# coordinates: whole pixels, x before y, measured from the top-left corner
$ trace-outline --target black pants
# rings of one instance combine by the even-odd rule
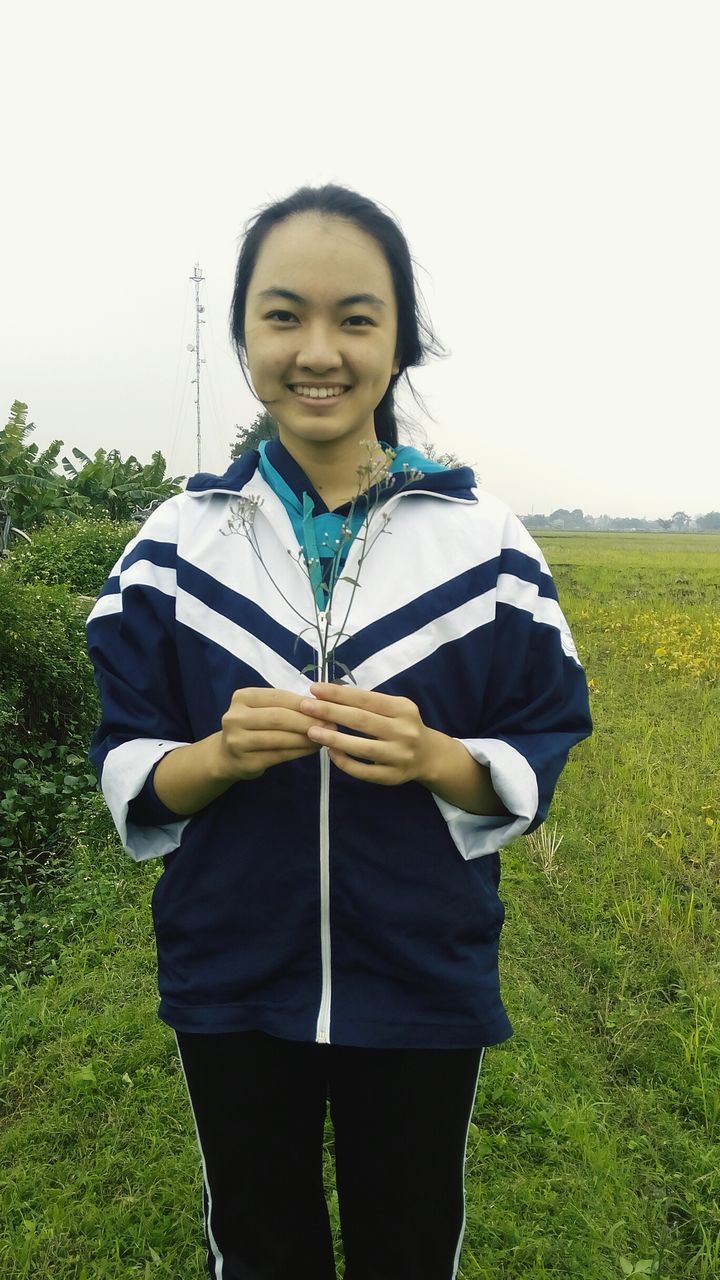
[[[177,1033],[178,1045],[195,1119],[203,1165],[205,1222],[209,1275],[214,1280],[336,1280],[332,1240],[323,1186],[322,1160],[326,1103],[329,1097],[335,1144],[335,1166],[346,1280],[452,1280],[456,1275],[464,1226],[464,1165],[466,1144],[483,1049],[370,1049],[285,1041],[257,1032],[209,1035]]]

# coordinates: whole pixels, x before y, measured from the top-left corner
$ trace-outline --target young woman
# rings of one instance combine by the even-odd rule
[[[398,443],[393,401],[397,379],[434,349],[418,308],[409,249],[396,222],[371,201],[342,187],[304,188],[261,212],[249,226],[239,255],[231,311],[232,341],[259,398],[278,426],[278,438],[240,456],[222,477],[200,474],[152,515],[117,563],[89,619],[89,645],[101,695],[102,721],[90,751],[124,846],[135,859],[162,857],[164,866],[153,895],[162,1019],[176,1032],[202,1156],[208,1268],[212,1280],[329,1280],[336,1272],[322,1177],[323,1132],[329,1099],[346,1280],[451,1280],[457,1273],[465,1222],[463,1177],[467,1136],[484,1049],[512,1035],[498,980],[500,847],[542,823],[570,748],[591,732],[585,678],[543,555],[507,505],[479,489],[470,468],[449,469]]]

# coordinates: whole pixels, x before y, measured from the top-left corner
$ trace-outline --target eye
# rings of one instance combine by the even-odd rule
[[[291,319],[295,318],[292,313],[282,310],[278,310],[267,314],[266,319],[271,320],[277,318],[281,324],[286,322],[280,317],[286,317]],[[367,325],[374,325],[374,321],[366,316],[357,315],[346,318],[347,320],[354,321],[364,321],[364,326],[352,325],[352,327],[364,327]]]

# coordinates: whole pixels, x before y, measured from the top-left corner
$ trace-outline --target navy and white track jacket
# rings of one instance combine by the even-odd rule
[[[180,1032],[225,1032],[254,1029],[287,1039],[375,1047],[470,1047],[498,1043],[513,1033],[499,990],[498,949],[505,908],[498,894],[501,846],[542,823],[570,748],[591,733],[586,681],[544,556],[507,505],[478,488],[470,468],[430,473],[383,499],[384,531],[368,552],[346,621],[361,539],[353,539],[325,626],[346,632],[334,652],[361,687],[412,699],[426,725],[456,738],[485,766],[509,816],[479,816],[463,811],[414,782],[385,787],[351,778],[331,764],[327,751],[272,767],[257,779],[239,782],[190,819],[168,811],[153,793],[152,772],[164,753],[216,732],[236,688],[264,686],[306,693],[320,642],[296,616],[313,617],[313,589],[298,558],[298,539],[284,503],[261,473],[255,451],[241,456],[223,477],[200,475],[153,513],[117,562],[88,620],[88,643],[101,697],[102,719],[90,751],[123,845],[134,859],[164,858],[152,905],[158,952],[160,1017]],[[253,523],[256,549],[244,535],[228,534],[228,521],[239,497],[259,500]]]

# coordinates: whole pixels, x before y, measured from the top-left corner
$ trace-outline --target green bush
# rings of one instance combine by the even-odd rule
[[[69,846],[83,834],[87,814],[94,815],[98,806],[96,777],[87,759],[87,746],[98,717],[97,693],[85,643],[86,606],[64,587],[19,583],[4,567],[0,574],[0,814],[0,973],[21,965],[44,964],[52,950],[47,933],[48,904],[65,874]],[[109,824],[103,818],[102,831],[95,826],[92,834],[109,835]]]
[[[15,579],[29,584],[66,585],[75,592],[87,595],[97,595],[109,573],[129,540],[137,534],[139,527],[136,523],[120,523],[107,519],[88,519],[48,524],[33,535],[32,544],[24,544],[15,548],[7,558],[6,571]]]
[[[40,939],[47,910],[45,891],[56,888],[80,814],[97,790],[96,777],[85,755],[85,744],[78,741],[72,745],[48,741],[5,766],[0,799],[0,972],[26,962]]]
[[[12,752],[13,756],[24,755],[26,746],[47,741],[67,742],[74,732],[85,739],[92,730],[97,716],[97,697],[91,664],[87,655],[85,636],[86,605],[79,601],[65,587],[21,584],[3,570],[0,574],[0,667],[3,695],[0,699],[0,770]]]

